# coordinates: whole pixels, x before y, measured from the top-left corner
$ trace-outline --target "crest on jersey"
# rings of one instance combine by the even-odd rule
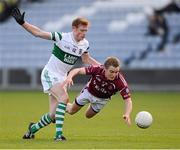
[[[108,90],[112,90],[115,89],[115,85],[112,83],[108,86]]]
[[[125,92],[126,90],[126,93],[129,93],[130,92],[128,88],[126,88]]]
[[[77,49],[76,48],[72,48],[72,51],[75,53]]]
[[[111,84],[109,87],[108,85],[108,90],[112,90],[113,88],[113,86]]]

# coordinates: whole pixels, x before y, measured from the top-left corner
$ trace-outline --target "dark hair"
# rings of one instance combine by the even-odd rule
[[[72,26],[78,27],[79,25],[83,25],[88,26],[89,25],[89,21],[85,18],[81,17],[77,17],[79,18],[74,19],[72,23]]]
[[[116,67],[114,68],[119,67],[120,67],[120,62],[118,58],[114,57],[108,57],[104,63],[105,68],[107,69],[111,66]]]

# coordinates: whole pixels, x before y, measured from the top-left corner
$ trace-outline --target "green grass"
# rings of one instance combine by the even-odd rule
[[[112,98],[112,100],[98,115],[91,119],[86,119],[84,114],[87,107],[84,108],[79,112],[73,116],[66,114],[64,129],[64,135],[69,139],[65,142],[54,142],[53,139],[55,132],[54,123],[38,132],[35,140],[23,140],[22,136],[25,132],[30,121],[38,121],[42,114],[46,113],[48,110],[48,96],[40,92],[0,92],[0,149],[28,149],[32,148],[49,149],[111,149],[140,149],[146,148],[157,149],[179,149],[180,147],[180,93],[145,93],[138,92],[132,94],[133,104],[133,109],[132,118],[133,124],[129,127],[122,121],[122,116],[124,109],[124,105],[123,101],[118,94]],[[154,121],[151,127],[147,129],[139,129],[134,123],[135,114],[141,110],[145,110],[152,113]],[[70,96],[72,99],[78,94],[75,92],[71,92]]]

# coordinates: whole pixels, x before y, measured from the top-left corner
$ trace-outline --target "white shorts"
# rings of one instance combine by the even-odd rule
[[[41,76],[41,81],[43,88],[44,93],[48,93],[51,87],[56,84],[58,83],[62,83],[66,78],[66,76],[63,76],[48,70],[49,69],[44,68],[42,71]]]
[[[77,96],[75,101],[76,103],[77,104],[81,106],[85,106],[83,105],[90,103],[93,110],[98,113],[107,103],[107,101],[108,103],[110,99],[108,99],[98,98],[94,96],[90,93],[89,92],[87,89],[88,88],[84,88],[81,92],[79,96]]]

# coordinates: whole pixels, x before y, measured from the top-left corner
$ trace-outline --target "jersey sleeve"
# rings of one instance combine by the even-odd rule
[[[89,48],[88,46],[84,52],[85,53],[89,53]]]
[[[128,87],[127,86],[123,88],[120,92],[121,95],[124,100],[126,100],[126,99],[131,97],[130,91]]]
[[[89,43],[85,38],[84,40],[84,44],[83,53],[88,53],[89,51]]]
[[[126,100],[126,99],[131,97],[130,91],[127,83],[123,76],[120,74],[119,75],[119,79],[117,83],[118,84],[118,88],[123,99]]]
[[[60,41],[62,38],[62,34],[58,32],[51,32],[51,40],[52,40],[56,42]]]

